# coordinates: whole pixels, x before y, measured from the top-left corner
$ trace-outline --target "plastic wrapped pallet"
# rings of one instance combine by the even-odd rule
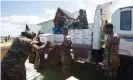
[[[84,39],[80,38],[79,37],[77,45],[78,44],[83,44],[83,40]]]
[[[84,30],[80,30],[79,33],[80,34],[81,34],[87,37],[90,36],[92,36],[92,30],[88,29],[82,29]]]
[[[91,45],[91,39],[88,39],[84,38],[83,40],[83,44],[86,45]]]
[[[69,34],[71,38],[72,42],[72,43],[77,44],[90,45],[91,45],[92,35],[92,30],[88,29],[80,29],[76,30],[69,30]]]
[[[75,35],[71,35],[72,40],[73,39],[78,38],[82,38],[82,35],[76,34]]]
[[[53,35],[51,34],[42,34],[38,36],[40,37],[40,41],[46,43],[48,41],[53,41]]]
[[[71,30],[68,30],[68,34],[71,34]]]
[[[71,38],[72,43],[76,44],[77,43],[76,40],[77,39],[79,38]]]
[[[91,24],[90,26],[89,24],[89,29],[93,30],[91,29],[93,29],[93,24]]]
[[[61,34],[54,34],[53,37],[54,42],[63,42],[64,38],[65,37]]]
[[[72,30],[73,34],[78,34],[79,32],[79,30]]]

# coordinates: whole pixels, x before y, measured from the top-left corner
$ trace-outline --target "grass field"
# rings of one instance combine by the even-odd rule
[[[13,40],[8,40],[7,42],[3,41],[1,41],[1,45],[2,44],[12,43]]]
[[[50,65],[48,69],[48,67],[45,69],[41,71],[40,70],[41,76],[41,80],[62,80],[63,76],[62,74],[63,74],[60,66],[54,67],[56,66],[51,67]]]
[[[81,80],[105,80],[103,75],[103,71],[99,70],[100,69],[97,69],[95,64],[88,63],[84,63],[83,65],[83,63],[73,62],[71,68],[71,76],[73,76],[78,79]],[[63,75],[61,65],[55,66],[51,66],[53,65],[46,64],[45,67],[46,68],[38,72],[42,73],[41,74],[41,80],[63,80]]]

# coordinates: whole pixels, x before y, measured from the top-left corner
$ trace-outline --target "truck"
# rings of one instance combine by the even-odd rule
[[[103,26],[106,20],[107,21],[109,22],[111,18],[111,22],[114,26],[114,32],[118,34],[120,37],[120,47],[119,54],[122,55],[128,56],[132,57],[133,55],[133,45],[132,47],[133,41],[133,34],[132,15],[133,6],[129,6],[120,8],[116,10],[116,11],[111,14],[110,10],[109,10],[112,3],[110,2],[107,3],[98,5],[95,11],[94,23],[88,25],[89,29],[69,29],[69,31],[68,32],[71,38],[73,49],[73,50],[75,53],[76,58],[82,60],[89,62],[90,58],[94,57],[93,56],[93,54],[98,54],[99,50],[100,51],[102,43],[105,42],[106,36],[103,32]],[[63,40],[63,34],[51,34],[54,36],[52,36],[55,43],[61,43]],[[42,34],[40,38],[42,39]],[[122,46],[125,45],[127,46]]]
[[[133,16],[133,5],[129,6],[127,6],[119,8],[112,13],[110,11],[110,7],[112,4],[112,2],[108,2],[108,3],[98,5],[96,8],[95,13],[94,19],[94,23],[87,26],[90,28],[86,29],[69,29],[68,32],[71,38],[73,51],[74,53],[75,59],[73,60],[78,61],[80,61],[94,63],[98,63],[103,61],[98,59],[100,55],[102,59],[103,52],[102,54],[101,48],[102,44],[104,44],[105,41],[107,36],[104,34],[103,27],[104,25],[107,21],[113,24],[114,27],[113,30],[116,33],[120,36],[119,52],[120,62],[120,70],[129,70],[133,73],[133,36]],[[54,53],[52,53],[52,61],[56,61],[59,60],[60,62],[60,49],[61,49],[60,45],[56,45],[55,48],[56,46]],[[61,44],[64,38],[65,37],[61,34],[52,34],[52,39],[53,39],[55,43]],[[45,37],[43,36],[41,35],[41,38]]]

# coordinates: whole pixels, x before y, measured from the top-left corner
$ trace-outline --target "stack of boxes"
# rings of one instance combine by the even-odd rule
[[[92,30],[94,26],[94,24],[90,24],[89,27],[90,30]]]
[[[63,42],[64,38],[63,34],[54,34],[53,37],[54,42]]]
[[[75,44],[89,45],[91,45],[92,37],[92,30],[90,29],[72,29],[74,30],[69,30],[68,33],[70,36],[72,43]],[[65,37],[61,34],[54,34],[53,37],[54,42],[63,42],[64,38]]]
[[[53,35],[51,34],[42,34],[38,36],[40,37],[40,41],[46,43],[48,41],[53,41]]]
[[[88,29],[80,29],[76,30],[69,30],[69,34],[71,38],[72,42],[72,43],[77,44],[90,45],[91,45],[92,35],[92,30]]]

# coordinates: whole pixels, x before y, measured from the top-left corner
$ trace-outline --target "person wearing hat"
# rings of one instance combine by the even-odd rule
[[[110,78],[108,79],[114,80],[116,76],[117,69],[120,64],[118,53],[120,40],[119,36],[115,33],[113,31],[113,25],[111,23],[107,23],[106,25],[105,23],[104,30],[105,34],[109,35],[108,36],[105,43],[105,47],[103,61],[104,67],[105,67],[107,71],[106,74],[107,72],[106,76],[107,74]]]
[[[23,33],[22,31],[21,34],[19,37],[15,38],[15,39],[10,47],[7,52],[4,58],[2,59],[1,64],[1,79],[4,80],[26,80],[26,73],[25,66],[25,62],[28,57],[29,53],[31,52],[31,48],[33,47],[38,50],[43,49],[47,44],[41,46],[37,46],[33,41],[34,36],[35,38],[35,33],[31,32],[30,31],[27,25],[26,24],[26,29]]]

